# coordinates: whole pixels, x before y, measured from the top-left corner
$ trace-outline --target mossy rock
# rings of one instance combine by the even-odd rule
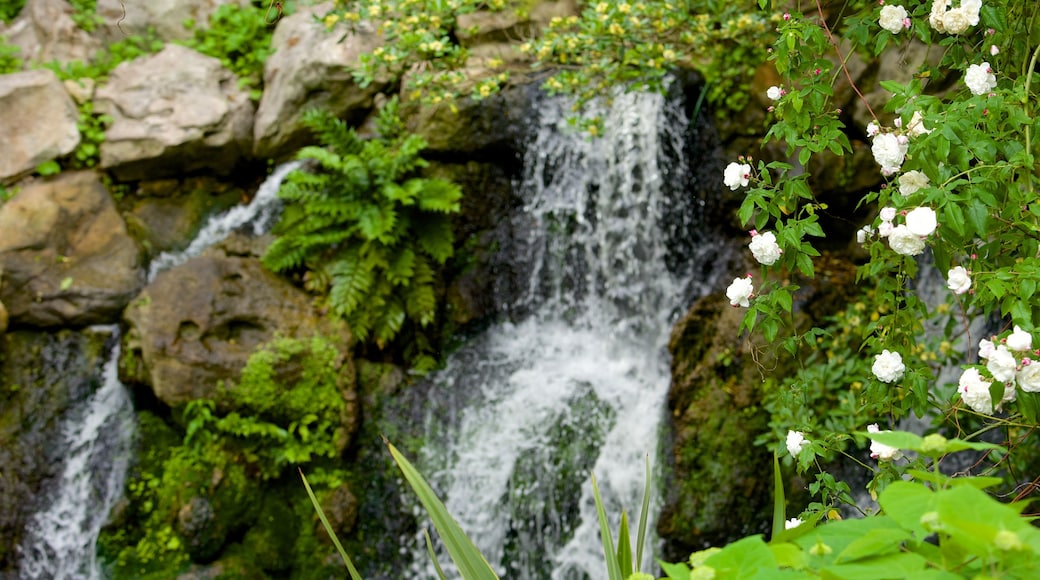
[[[267,572],[277,574],[288,572],[293,566],[293,550],[299,527],[299,523],[290,503],[278,493],[266,493],[263,502],[253,526],[249,528],[243,539],[241,549],[243,553],[247,554],[250,560]]]

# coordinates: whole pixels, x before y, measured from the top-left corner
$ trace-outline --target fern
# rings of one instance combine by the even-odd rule
[[[306,288],[326,292],[329,311],[348,322],[360,342],[370,341],[381,350],[390,345],[406,326],[427,327],[435,320],[438,307],[435,265],[443,265],[455,252],[451,215],[460,210],[461,189],[446,180],[422,178],[415,173],[427,164],[420,155],[427,143],[419,136],[406,134],[393,99],[381,110],[376,122],[379,138],[362,140],[353,129],[324,110],[306,111],[302,119],[323,145],[301,148],[297,157],[315,161],[314,170],[292,172],[278,193],[287,206],[274,232],[277,238],[264,257],[264,264],[273,271],[302,273]],[[422,347],[404,347],[404,351],[428,358],[430,350],[424,337]]]

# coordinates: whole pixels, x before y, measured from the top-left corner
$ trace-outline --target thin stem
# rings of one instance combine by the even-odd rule
[[[840,49],[826,21],[820,0],[815,0],[816,5],[821,23],[827,34],[830,42],[836,52],[839,61],[847,79],[851,87],[855,92],[863,103],[874,120],[880,124],[880,122],[867,100],[854,82],[842,56]]]
[[[1038,44],[1031,57],[1026,76],[1023,99],[1026,116],[1030,118],[1030,86],[1034,71],[1040,52],[1040,44]],[[1026,123],[1024,128],[1026,151],[1031,158],[1033,154],[1031,147],[1031,136],[1030,123]],[[1028,192],[1033,193],[1033,179],[1027,181]]]

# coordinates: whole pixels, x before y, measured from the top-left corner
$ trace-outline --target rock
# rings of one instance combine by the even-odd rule
[[[55,178],[30,183],[0,208],[0,268],[4,273],[0,296],[7,308],[12,324],[42,327],[78,326],[117,321],[120,313],[144,283],[138,247],[127,233],[125,223],[117,211],[110,195],[94,172],[64,172]]]
[[[175,268],[160,273],[131,304],[124,314],[129,329],[125,336],[120,376],[126,382],[150,386],[157,397],[167,405],[178,406],[196,398],[215,398],[218,382],[237,379],[248,358],[259,345],[279,335],[291,337],[308,337],[322,331],[331,337],[335,331],[323,322],[307,294],[262,267],[255,257],[227,255],[216,248]],[[337,343],[349,345],[349,338],[341,338]]]
[[[107,84],[96,91],[95,110],[113,117],[101,147],[101,167],[111,170],[121,181],[182,175],[191,171],[210,170],[219,174],[231,174],[239,160],[251,149],[250,135],[254,108],[247,92],[238,86],[237,77],[222,66],[219,60],[172,43],[156,54],[120,64],[112,73]]]
[[[527,16],[522,18],[517,10],[508,9],[499,11],[484,10],[460,15],[457,21],[457,34],[461,44],[469,48],[482,44],[514,42],[518,39],[534,37],[547,27],[553,18],[565,18],[572,15],[579,15],[580,11],[575,0],[545,0],[534,2]]]
[[[17,552],[28,519],[40,506],[46,482],[59,475],[63,460],[61,446],[53,443],[64,437],[63,424],[69,410],[83,404],[97,388],[109,332],[77,332],[65,330],[56,333],[22,330],[13,330],[0,336],[0,578],[16,578]]]
[[[253,562],[268,572],[286,575],[294,564],[293,557],[296,540],[299,535],[300,519],[293,511],[290,503],[275,493],[266,493],[255,522],[245,535],[241,543],[245,552],[253,555]],[[319,537],[325,534],[321,531]]]
[[[106,38],[109,42],[118,40],[127,35],[144,35],[151,31],[160,39],[164,41],[191,39],[194,31],[185,27],[185,22],[194,22],[196,28],[204,28],[208,24],[210,16],[222,5],[231,4],[246,6],[251,3],[247,0],[151,0],[147,2],[126,2],[126,0],[97,0],[96,12],[104,21],[102,28]]]
[[[0,127],[4,128],[4,151],[0,158],[0,180],[33,170],[39,164],[72,152],[80,142],[80,134],[77,125],[79,114],[76,106],[53,72],[48,69],[0,75]]]
[[[314,17],[329,12],[334,4],[326,2],[315,6],[300,6],[297,12],[282,19],[277,26],[272,41],[275,51],[266,61],[264,73],[265,88],[257,112],[253,133],[255,142],[254,153],[257,157],[279,157],[293,152],[308,141],[310,132],[302,125],[301,114],[309,108],[322,107],[353,122],[360,122],[372,105],[373,97],[383,87],[379,82],[362,89],[354,80],[349,68],[358,64],[360,55],[374,50],[381,43],[375,33],[350,34],[345,37],[338,31],[329,31]]]
[[[758,367],[747,342],[741,339],[739,328],[745,310],[731,308],[723,295],[714,294],[701,299],[674,328],[669,346],[672,356],[672,383],[668,401],[674,467],[661,488],[668,490],[657,531],[668,545],[665,556],[670,561],[685,559],[691,551],[714,545],[722,545],[746,535],[767,531],[770,520],[772,480],[771,455],[765,447],[754,445],[756,437],[767,430],[769,412],[760,407],[761,393]]]
[[[27,62],[43,63],[55,60],[64,63],[75,60],[86,62],[92,59],[94,55],[102,46],[101,40],[82,29],[71,17],[76,12],[71,4],[65,0],[27,0],[22,10],[5,32],[8,43],[21,47],[20,57]]]
[[[330,492],[321,502],[322,509],[338,538],[342,539],[353,532],[358,520],[359,508],[358,500],[347,484],[342,484]],[[323,542],[331,544],[331,539],[315,514],[314,523],[316,536]]]
[[[195,496],[182,505],[177,513],[176,530],[179,535],[186,540],[184,545],[192,559],[196,561],[203,561],[210,560],[220,552],[227,535],[227,530],[219,524],[212,504],[207,498],[200,496]]]

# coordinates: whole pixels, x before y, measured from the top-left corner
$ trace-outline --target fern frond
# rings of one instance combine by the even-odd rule
[[[322,109],[311,109],[304,112],[302,119],[303,124],[314,132],[321,143],[332,148],[341,155],[354,154],[360,151],[363,143],[354,130],[347,125],[343,120],[336,117],[329,111]]]
[[[358,224],[360,232],[367,241],[379,240],[384,243],[391,241],[396,237],[386,235],[394,229],[397,219],[397,213],[394,209],[392,204],[373,204],[363,207],[358,214]]]
[[[460,202],[462,195],[460,187],[454,183],[439,179],[425,179],[418,199],[420,210],[443,213],[458,213],[460,209]]]
[[[323,169],[339,173],[343,166],[343,160],[340,155],[330,150],[323,147],[311,146],[305,146],[297,154],[297,159],[309,159],[317,161]]]
[[[411,280],[415,272],[416,255],[414,251],[409,248],[405,248],[394,255],[386,271],[386,277],[393,285],[398,286],[408,284]]]
[[[269,247],[267,251],[261,260],[262,264],[268,269],[274,272],[283,272],[297,268],[303,264],[307,256],[307,249],[297,245],[294,238],[282,237],[275,240]]]
[[[453,253],[454,236],[450,218],[442,215],[426,215],[421,221],[417,221],[413,226],[416,236],[416,241],[419,247],[439,264],[443,264]]]
[[[327,268],[331,278],[330,297],[330,305],[335,313],[342,317],[349,317],[355,312],[365,299],[367,294],[375,282],[373,272],[370,268],[366,268],[358,252],[349,250],[340,253],[335,261]]]
[[[396,336],[402,327],[406,316],[406,312],[400,301],[395,297],[390,297],[382,311],[373,328],[377,344],[382,350]]]

